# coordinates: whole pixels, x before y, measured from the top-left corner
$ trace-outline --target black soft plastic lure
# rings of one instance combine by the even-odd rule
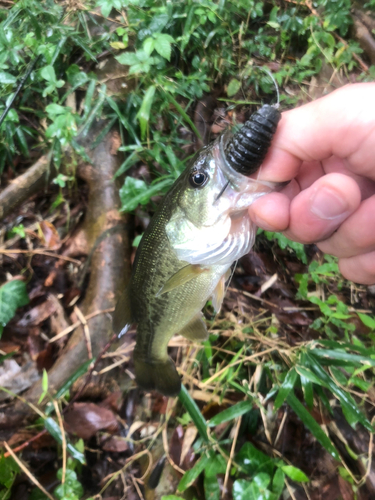
[[[256,112],[252,114],[250,118],[243,126],[232,138],[227,144],[224,151],[226,159],[232,168],[243,175],[248,176],[254,173],[259,168],[263,161],[270,146],[278,124],[281,118],[281,113],[276,107],[269,105],[265,105]]]

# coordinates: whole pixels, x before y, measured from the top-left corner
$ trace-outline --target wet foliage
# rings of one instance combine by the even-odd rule
[[[134,345],[135,329],[119,340],[112,337],[110,313],[121,290],[125,287],[137,245],[159,200],[195,152],[226,127],[241,123],[262,103],[275,102],[275,88],[270,73],[279,85],[282,110],[316,98],[348,82],[373,80],[375,3],[359,4],[349,0],[286,1],[282,0],[201,1],[101,0],[94,1],[0,0],[0,113],[10,107],[0,128],[0,219],[0,333],[0,438],[3,443],[0,461],[0,499],[44,499],[212,499],[369,499],[375,496],[373,445],[375,337],[374,288],[356,285],[341,278],[335,258],[321,254],[316,247],[289,242],[283,235],[260,232],[254,250],[237,265],[220,315],[213,317],[210,303],[204,312],[210,329],[209,341],[196,345],[176,336],[170,345],[182,378],[183,388],[179,398],[169,400],[155,393],[144,393],[135,386],[131,355]],[[19,94],[16,87],[29,74]]]

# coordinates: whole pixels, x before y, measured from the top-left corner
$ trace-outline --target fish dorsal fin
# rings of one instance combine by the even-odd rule
[[[220,279],[211,297],[212,303],[213,309],[214,307],[216,314],[220,311],[225,294],[225,283],[227,279],[227,273],[225,273]]]
[[[209,270],[205,269],[198,265],[193,265],[189,264],[178,271],[173,275],[172,275],[158,292],[155,297],[157,297],[174,289],[186,283],[192,279],[196,277],[202,273]]]
[[[120,336],[124,334],[128,330],[130,326],[133,321],[130,307],[129,288],[130,287],[126,287],[121,293],[118,299],[112,319],[113,330],[116,335]]]
[[[193,341],[203,341],[208,339],[208,333],[206,325],[204,321],[201,313],[198,313],[183,329],[178,332],[179,335],[181,335],[187,339]]]

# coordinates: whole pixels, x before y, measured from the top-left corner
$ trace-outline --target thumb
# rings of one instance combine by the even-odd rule
[[[290,208],[290,217],[289,228],[285,233],[288,238],[305,243],[311,243],[323,240],[329,237],[341,224],[346,219],[359,207],[361,200],[361,195],[360,190],[356,182],[351,178],[343,174],[334,173],[323,176],[308,188],[302,191],[292,200]]]

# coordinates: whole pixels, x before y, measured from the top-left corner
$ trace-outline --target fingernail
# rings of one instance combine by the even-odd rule
[[[346,199],[341,196],[337,191],[328,187],[323,187],[323,188],[316,190],[310,198],[311,204],[310,208],[311,212],[320,218],[326,220],[335,219],[347,213],[349,206]]]

